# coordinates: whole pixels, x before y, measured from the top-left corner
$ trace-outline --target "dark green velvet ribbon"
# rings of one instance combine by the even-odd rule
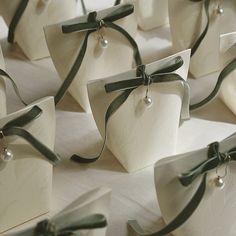
[[[198,109],[206,105],[214,99],[218,94],[220,90],[222,82],[226,79],[229,74],[233,72],[236,68],[236,58],[235,58],[222,70],[218,78],[215,86],[211,93],[205,98],[199,102],[198,102],[194,104],[190,105],[190,110],[193,111]]]
[[[9,26],[8,37],[8,41],[9,43],[13,43],[14,41],[14,36],[16,28],[26,8],[28,4],[29,0],[20,0],[20,2],[12,19]]]
[[[2,76],[6,78],[10,81],[15,92],[20,101],[25,105],[27,105],[27,103],[25,102],[20,94],[18,87],[15,82],[10,76],[8,73],[1,69],[0,70],[0,77]]]
[[[202,181],[201,179],[200,184],[195,193],[189,202],[183,210],[169,223],[163,228],[157,232],[151,233],[145,232],[136,220],[132,220],[128,221],[128,226],[131,231],[137,235],[142,236],[163,236],[168,234],[172,232],[180,227],[188,220],[198,207],[202,200],[204,196],[206,188],[206,183],[207,175],[208,171],[214,169],[220,165],[224,164],[229,161],[236,161],[236,148],[232,148],[226,153],[219,153],[219,143],[215,142],[209,145],[208,154],[208,159],[198,165],[186,173],[184,173],[179,176],[179,180],[183,186],[187,186],[191,184],[197,177],[202,176]],[[226,158],[229,154],[231,158]]]
[[[48,160],[53,164],[58,164],[56,163],[60,161],[60,158],[52,151],[46,146],[37,139],[30,133],[23,128],[24,126],[29,124],[33,121],[38,117],[39,117],[42,112],[42,110],[37,106],[33,106],[29,111],[10,121],[3,126],[0,130],[5,137],[12,136],[17,136],[25,140],[30,144],[38,151]]]
[[[179,56],[169,61],[162,69],[156,71],[149,75],[145,71],[145,65],[141,65],[137,67],[137,77],[132,79],[116,82],[110,83],[105,85],[105,91],[108,93],[115,91],[121,91],[121,94],[116,97],[111,103],[108,108],[105,115],[105,136],[101,151],[98,156],[91,158],[86,158],[79,156],[75,154],[71,157],[71,161],[72,160],[79,163],[91,163],[97,161],[101,156],[104,150],[107,139],[107,125],[110,118],[124,103],[128,98],[132,91],[141,86],[149,86],[153,83],[159,83],[174,82],[178,81],[184,83],[185,92],[188,96],[188,91],[186,92],[189,88],[185,80],[180,76],[174,72],[182,66],[184,61]],[[187,109],[188,111],[188,106]]]
[[[129,33],[121,27],[113,22],[123,18],[133,13],[134,9],[134,6],[130,4],[122,5],[108,15],[102,19],[97,20],[97,12],[93,12],[89,13],[87,21],[69,25],[62,25],[62,32],[65,34],[76,32],[81,32],[86,31],[86,32],[79,54],[76,59],[73,65],[64,81],[55,96],[55,104],[57,104],[62,98],[69,87],[73,81],[76,75],[79,70],[86,52],[87,48],[88,39],[90,35],[103,27],[112,29],[120,33],[128,40],[134,51],[134,58],[137,66],[143,63],[142,62],[138,47],[135,41]]]
[[[93,214],[78,220],[75,219],[73,223],[72,221],[68,226],[62,228],[58,226],[53,222],[49,220],[44,220],[38,223],[34,230],[33,235],[36,236],[71,236],[76,235],[75,232],[81,230],[91,230],[101,228],[103,228],[107,226],[107,222],[105,216],[101,214]]]
[[[209,10],[210,0],[191,0],[189,1],[196,2],[204,2],[204,6],[205,12],[207,18],[207,22],[205,27],[203,31],[199,37],[190,48],[191,48],[191,57],[193,56],[199,47],[206,35],[208,31],[210,22],[210,17]]]

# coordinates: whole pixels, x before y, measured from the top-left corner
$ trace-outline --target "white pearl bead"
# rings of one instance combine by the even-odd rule
[[[108,44],[108,40],[104,38],[103,37],[100,41],[100,44],[102,48],[107,48]]]
[[[150,98],[152,97],[146,96],[143,100],[145,105],[148,107],[151,107],[153,103],[152,99]]]
[[[221,188],[219,189],[223,189],[225,185],[225,184],[223,180],[219,175],[217,178],[215,178],[214,182],[216,187]]]
[[[13,154],[13,153],[10,149],[6,148],[4,148],[0,156],[3,161],[6,162],[11,161],[12,160],[14,155]]]
[[[217,10],[217,14],[222,15],[223,15],[224,11],[224,9],[220,6],[218,6]]]

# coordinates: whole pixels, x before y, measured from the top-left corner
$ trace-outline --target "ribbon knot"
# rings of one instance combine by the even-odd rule
[[[56,229],[55,224],[52,223],[48,220],[44,220],[40,222],[39,222],[36,227],[34,231],[34,235],[37,236],[55,236],[56,234]]]
[[[152,84],[153,82],[151,75],[148,74],[145,70],[146,70],[146,66],[144,65],[140,65],[139,67],[138,65],[137,72],[137,77],[142,77],[143,81],[143,85],[146,86],[148,86]]]
[[[179,180],[183,186],[189,186],[197,177],[210,171],[214,169],[231,161],[236,161],[236,148],[233,148],[226,152],[220,152],[219,149],[219,142],[215,142],[208,145],[208,154],[207,152],[208,157],[207,159],[193,168],[189,171],[180,175]]]

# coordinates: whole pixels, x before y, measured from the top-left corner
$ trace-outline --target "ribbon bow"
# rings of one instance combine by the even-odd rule
[[[213,143],[209,145],[208,155],[208,159],[207,159],[189,171],[180,175],[179,178],[180,181],[183,186],[187,186],[191,184],[197,177],[208,172],[209,171],[229,162],[230,161],[236,161],[236,148],[233,148],[229,150],[229,151],[225,153],[221,153],[219,150],[219,145],[218,141]]]
[[[7,123],[1,128],[0,127],[0,131],[3,137],[12,136],[16,135],[17,136],[24,139],[29,143],[44,156],[53,164],[55,164],[60,161],[60,158],[52,151],[38,140],[31,134],[29,132],[22,128],[23,127],[39,117],[42,112],[42,111],[38,106],[34,106],[34,107],[24,114],[12,120]]]
[[[149,86],[153,83],[174,82],[178,81],[183,82],[184,87],[185,91],[183,100],[182,111],[182,118],[189,118],[189,87],[185,80],[180,76],[174,72],[182,66],[183,62],[182,58],[178,56],[167,63],[165,67],[149,75],[145,71],[145,65],[142,65],[137,68],[137,77],[132,79],[110,83],[105,85],[105,91],[108,93],[115,91],[122,91],[122,93],[113,100],[109,106],[106,112],[105,117],[105,136],[101,151],[98,156],[91,158],[85,158],[77,155],[73,155],[70,160],[80,163],[90,163],[98,160],[101,156],[104,150],[107,138],[107,124],[110,118],[121,106],[128,98],[132,91],[141,86]]]
[[[74,63],[74,64],[68,74],[55,96],[55,105],[59,102],[69,87],[80,68],[87,49],[87,45],[90,34],[96,31],[101,29],[103,27],[110,28],[121,33],[128,40],[134,51],[134,55],[136,66],[142,64],[141,58],[138,47],[135,41],[128,32],[118,25],[112,22],[120,19],[132,14],[134,10],[134,6],[130,4],[126,4],[120,6],[104,18],[97,20],[97,12],[93,12],[89,13],[88,17],[87,22],[78,23],[69,25],[62,25],[62,32],[66,34],[70,33],[87,31],[84,38],[79,54]]]
[[[44,220],[38,223],[34,230],[33,235],[36,236],[69,236],[78,235],[75,231],[92,229],[102,228],[107,226],[107,222],[105,216],[100,214],[94,214],[83,218],[79,220],[75,220],[75,222],[67,226],[62,228],[63,227],[58,226],[53,222],[48,220]]]

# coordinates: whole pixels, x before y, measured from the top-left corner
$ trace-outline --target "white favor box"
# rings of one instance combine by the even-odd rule
[[[89,103],[86,84],[89,80],[93,80],[109,76],[126,71],[132,68],[133,58],[133,49],[127,39],[120,33],[110,28],[105,28],[105,37],[108,41],[108,46],[105,50],[98,46],[97,32],[92,33],[89,37],[86,53],[80,68],[75,77],[74,80],[68,90],[75,99],[87,113],[91,111]],[[66,78],[78,55],[85,36],[86,32],[78,32],[66,34],[62,34],[62,25],[67,25],[84,22],[87,22],[87,16],[83,16],[64,22],[46,27],[45,30],[46,39],[51,56],[55,66],[62,80]],[[137,30],[137,22],[134,14],[113,22],[123,28],[133,37],[134,37]],[[123,5],[120,5],[97,12],[97,19],[101,19],[108,15]]]
[[[47,47],[43,30],[43,27],[47,25],[52,24],[75,17],[76,15],[76,0],[50,0],[46,1],[42,0],[29,0],[28,4],[16,28],[15,35],[15,40],[29,59],[34,60],[49,56],[49,53]],[[0,0],[0,8],[5,9],[2,11],[2,15],[8,26],[10,23],[20,2],[19,0]]]
[[[222,100],[235,115],[236,115],[236,106],[235,102],[236,96],[236,67],[224,80],[221,86],[220,93],[219,95]],[[221,36],[221,44],[222,64],[221,68],[223,69],[229,61],[231,61],[234,57],[236,61],[236,32],[228,34],[226,34]]]
[[[221,65],[219,48],[220,42],[220,35],[234,31],[236,31],[236,13],[235,9],[236,5],[236,1],[232,0],[224,0],[222,3],[222,7],[224,11],[224,15],[217,14],[218,1],[210,1],[210,23],[208,31],[205,37],[197,50],[191,59],[190,68],[190,72],[197,78],[216,71],[220,70]],[[196,2],[188,0],[168,0],[170,26],[174,53],[192,47],[203,31],[207,22],[206,15],[204,9],[204,1]]]
[[[0,118],[5,116],[7,112],[6,105],[6,89],[4,79],[0,74]],[[4,72],[5,70],[5,64],[1,48],[1,45],[0,47],[0,70],[1,68]]]
[[[146,86],[140,86],[131,93],[123,105],[111,117],[108,122],[107,131],[107,146],[123,166],[129,172],[136,171],[153,164],[158,160],[166,156],[175,152],[176,143],[182,105],[182,100],[184,93],[183,82],[176,82],[154,83],[149,86],[149,95],[153,101],[153,105],[149,108],[145,107],[143,100],[145,96]],[[105,137],[105,114],[110,104],[121,92],[106,93],[104,86],[108,83],[136,78],[136,68],[124,73],[88,83],[88,92],[93,115],[99,130],[103,138]],[[153,63],[146,66],[146,73],[152,73],[161,68],[165,67],[166,63],[177,56],[181,56],[184,62],[183,66],[176,71],[185,81],[187,78],[190,56],[190,49]]]
[[[223,236],[221,235],[234,236],[236,233],[235,225],[236,221],[236,207],[235,203],[236,193],[236,165],[235,161],[231,161],[229,165],[230,170],[224,180],[226,186],[222,189],[215,186],[213,182],[217,175],[215,169],[209,171],[207,177],[207,181],[205,193],[199,205],[195,211],[183,225],[173,232],[172,231],[173,236]],[[178,176],[189,171],[196,166],[207,159],[208,147],[199,150],[166,158],[156,163],[155,170],[155,182],[160,209],[165,222],[167,224],[175,218],[186,206],[196,192],[204,175],[197,177],[190,185],[186,187],[181,184],[178,178]],[[230,149],[236,146],[236,137],[235,135],[220,143],[220,152],[226,152]],[[218,170],[220,175],[224,173],[225,169],[225,165],[222,165]]]
[[[52,164],[49,163],[48,160],[37,151],[28,143],[23,139],[16,136],[7,137],[8,144],[14,155],[14,159],[8,162],[0,162],[0,187],[1,191],[0,198],[0,232],[3,232],[11,228],[43,214],[49,211],[50,207],[52,184]],[[6,123],[30,110],[35,105],[39,106],[43,111],[41,115],[25,127],[24,128],[45,145],[52,150],[54,149],[55,129],[55,110],[53,97],[47,97],[32,104],[19,111],[13,113],[0,119],[0,127],[3,127]]]
[[[90,215],[95,214],[101,214],[105,216],[108,221],[109,215],[109,209],[111,194],[111,189],[105,187],[101,187],[90,191],[86,193],[81,196],[60,212],[53,217],[50,221],[54,223],[57,228],[62,228],[66,227],[71,224]],[[104,228],[89,230],[80,230],[74,232],[76,236],[105,236],[106,232],[106,227]],[[15,233],[12,235],[17,236],[34,236],[34,226],[33,228],[25,230],[21,232]]]
[[[138,24],[141,29],[145,31],[161,26],[168,23],[169,22],[168,15],[168,1],[166,0],[136,0],[136,7],[138,20]]]

